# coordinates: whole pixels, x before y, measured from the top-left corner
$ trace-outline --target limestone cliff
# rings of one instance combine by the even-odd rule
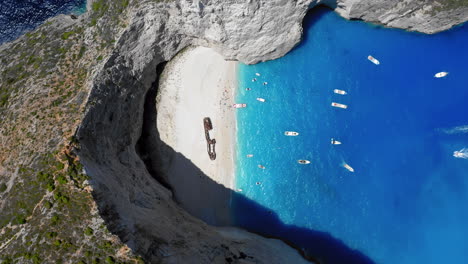
[[[188,214],[175,203],[158,172],[157,164],[165,160],[159,154],[171,150],[155,141],[147,142],[145,135],[150,131],[157,137],[155,128],[144,128],[144,118],[151,120],[154,114],[145,102],[153,96],[158,77],[158,67],[188,45],[201,45],[214,48],[226,58],[251,63],[282,57],[301,40],[303,18],[308,10],[318,4],[326,4],[346,18],[359,19],[429,33],[441,31],[468,19],[467,2],[462,0],[449,2],[418,0],[411,1],[357,0],[318,1],[304,0],[217,0],[169,1],[155,0],[135,1],[123,0],[111,1],[95,0],[88,3],[89,12],[76,20],[66,16],[52,19],[35,31],[1,47],[0,116],[0,188],[4,182],[7,189],[0,191],[0,206],[7,217],[1,218],[0,258],[29,262],[35,255],[19,254],[19,248],[27,252],[37,252],[37,257],[52,262],[63,257],[67,262],[78,262],[87,247],[123,261],[132,261],[132,256],[121,254],[126,245],[150,263],[301,263],[307,261],[297,252],[278,239],[268,239],[238,229],[209,226]],[[69,202],[70,198],[80,200],[81,215],[73,215],[74,207]],[[24,183],[36,182],[39,178],[33,197]],[[73,216],[72,228],[58,218],[63,214],[64,218]],[[149,143],[155,151],[141,151],[140,145]],[[103,218],[112,235],[100,225]],[[20,199],[18,194],[29,193]],[[98,210],[91,210],[95,202]],[[22,215],[15,215],[16,207]],[[84,174],[79,163],[84,164]],[[63,251],[54,250],[54,245]]]

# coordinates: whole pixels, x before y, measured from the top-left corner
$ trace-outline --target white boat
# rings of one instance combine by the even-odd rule
[[[265,99],[263,98],[256,98],[256,100],[261,102],[265,102]]]
[[[372,56],[370,55],[367,57],[369,61],[370,61],[376,65],[379,65],[380,64],[379,60],[378,60]]]
[[[310,164],[310,161],[306,160],[298,160],[298,163],[301,164],[305,165],[306,164]]]
[[[261,185],[261,182],[256,182],[256,185]]]
[[[261,169],[266,169],[266,167],[260,164],[257,166]]]
[[[333,138],[331,140],[331,144],[334,145],[338,145],[342,144],[340,141],[336,140]]]
[[[246,104],[236,103],[238,104],[233,104],[233,107],[236,108],[244,108],[248,105]]]
[[[442,78],[448,75],[450,73],[446,72],[441,72],[437,73],[433,76],[436,78]]]
[[[256,82],[257,80],[257,78],[253,78],[252,81],[252,82]]]
[[[242,192],[244,190],[240,188],[236,190],[239,192]]]
[[[263,85],[267,85],[269,83],[267,82],[263,82]]]
[[[337,89],[334,89],[334,93],[342,95],[346,95],[348,93],[346,91]]]
[[[344,109],[347,109],[347,105],[342,104],[333,102],[332,101],[331,106]]]
[[[251,88],[247,88],[244,90],[249,91],[251,90]]]
[[[464,148],[458,151],[454,151],[454,152],[453,156],[457,158],[459,158],[468,159],[468,149]]]
[[[260,73],[255,73],[256,76],[261,76]]]
[[[297,136],[300,134],[298,132],[290,131],[286,131],[285,130],[284,135],[289,136]]]
[[[350,166],[348,164],[344,163],[343,166],[345,168],[349,171],[352,172],[354,172],[354,169]]]
[[[248,154],[246,155],[248,159],[249,158],[250,158],[254,156],[253,154]]]

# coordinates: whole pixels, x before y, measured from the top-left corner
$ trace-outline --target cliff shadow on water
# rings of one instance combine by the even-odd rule
[[[191,214],[209,224],[217,226],[232,226],[239,227],[266,237],[280,239],[300,251],[309,260],[316,263],[343,264],[369,264],[374,263],[370,258],[357,250],[352,249],[340,240],[332,236],[328,233],[296,226],[284,224],[272,210],[263,206],[239,193],[233,191],[217,183],[204,173],[200,169],[181,153],[177,152],[160,139],[157,127],[157,113],[156,109],[157,81],[146,95],[142,134],[136,147],[137,151],[154,178],[170,189],[173,193],[175,201]],[[169,184],[171,175],[166,172],[173,162],[177,164],[178,175],[184,175],[176,180],[182,184]],[[226,219],[225,212],[218,212],[219,208],[223,208],[233,214],[242,214],[242,220],[230,220],[237,218],[233,216]],[[200,203],[194,211],[193,202]],[[158,73],[162,72],[163,65],[159,65]],[[194,187],[199,191],[193,192]],[[235,212],[232,206],[235,205]]]

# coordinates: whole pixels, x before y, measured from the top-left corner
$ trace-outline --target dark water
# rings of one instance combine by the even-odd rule
[[[17,38],[24,33],[33,29],[49,18],[61,14],[68,14],[72,13],[76,14],[80,14],[86,11],[86,0],[2,0],[0,4],[0,44]]]
[[[330,263],[396,263],[403,264],[426,263],[466,263],[468,256],[468,155],[455,157],[453,152],[468,148],[468,24],[433,36],[377,27],[359,21],[346,21],[327,9],[317,9],[308,15],[304,25],[305,40],[288,55],[277,60],[250,66],[240,66],[238,103],[248,103],[248,108],[237,110],[238,142],[236,187],[243,190],[237,194],[257,202],[262,208],[256,207],[235,198],[235,214],[239,225],[261,233],[285,237]],[[331,101],[349,105],[347,110],[331,107]],[[378,67],[366,59],[369,53],[381,61]],[[296,131],[301,134],[296,137],[284,137],[284,131]],[[434,78],[434,73],[448,71],[448,76],[440,79]],[[341,140],[342,145],[330,145],[331,137]],[[312,162],[308,165],[297,164],[298,159],[306,159]],[[348,95],[334,94],[333,89],[346,90]],[[343,167],[345,162],[355,169],[354,174]],[[256,97],[265,97],[266,103],[257,102]],[[260,163],[267,169],[257,168]]]

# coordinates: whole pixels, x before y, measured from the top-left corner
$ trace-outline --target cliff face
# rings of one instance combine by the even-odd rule
[[[49,169],[29,164],[41,164],[36,150],[55,161],[51,178],[46,178],[44,186],[52,181],[62,192],[47,187],[42,196],[34,198],[39,204],[24,212],[29,218],[14,223],[8,218],[0,233],[7,243],[0,244],[0,254],[15,252],[15,246],[28,239],[28,232],[39,226],[44,227],[61,209],[49,211],[43,201],[64,202],[63,193],[71,197],[92,189],[93,200],[89,197],[83,208],[96,201],[99,215],[93,214],[94,223],[105,220],[108,229],[133,250],[152,263],[220,263],[228,261],[247,263],[300,263],[305,261],[297,251],[278,240],[265,238],[236,229],[211,227],[189,215],[174,202],[170,191],[162,185],[164,179],[160,177],[157,166],[164,166],[167,161],[160,154],[171,150],[159,142],[156,128],[144,128],[144,122],[151,122],[155,114],[147,102],[152,100],[158,76],[157,67],[189,45],[201,45],[214,48],[227,59],[236,59],[248,64],[282,57],[299,42],[302,34],[302,21],[308,9],[318,4],[325,4],[337,10],[342,16],[430,33],[445,29],[468,19],[467,1],[455,1],[457,6],[435,1],[342,0],[338,1],[280,0],[239,1],[235,0],[177,1],[111,1],[95,0],[88,3],[90,12],[75,21],[66,16],[51,20],[31,35],[0,47],[2,77],[0,94],[1,128],[0,169],[1,181],[8,182],[8,188],[1,195],[1,206],[9,206],[16,195],[11,187],[15,181],[27,182],[32,180],[20,173],[29,171],[33,174]],[[90,179],[83,181],[70,154],[58,155],[67,145],[74,148]],[[85,238],[75,235],[76,244],[101,243],[102,237]],[[15,130],[24,124],[24,120],[36,123],[15,134]],[[28,250],[37,250],[34,245],[42,240],[34,236]],[[141,151],[141,144],[153,145],[153,151]],[[34,105],[27,102],[28,98],[33,102],[43,101],[51,104]],[[55,259],[46,250],[41,250],[44,258]],[[148,130],[157,138],[147,142]],[[65,256],[75,257],[81,253],[77,251]],[[24,69],[30,70],[30,75],[23,75]],[[76,137],[69,138],[76,127]],[[83,70],[80,76],[73,77],[79,70]],[[24,59],[24,66],[15,62]],[[41,137],[29,137],[37,132]],[[49,96],[57,94],[57,101]],[[48,150],[53,150],[52,155],[46,155]],[[42,116],[41,111],[51,111]]]

